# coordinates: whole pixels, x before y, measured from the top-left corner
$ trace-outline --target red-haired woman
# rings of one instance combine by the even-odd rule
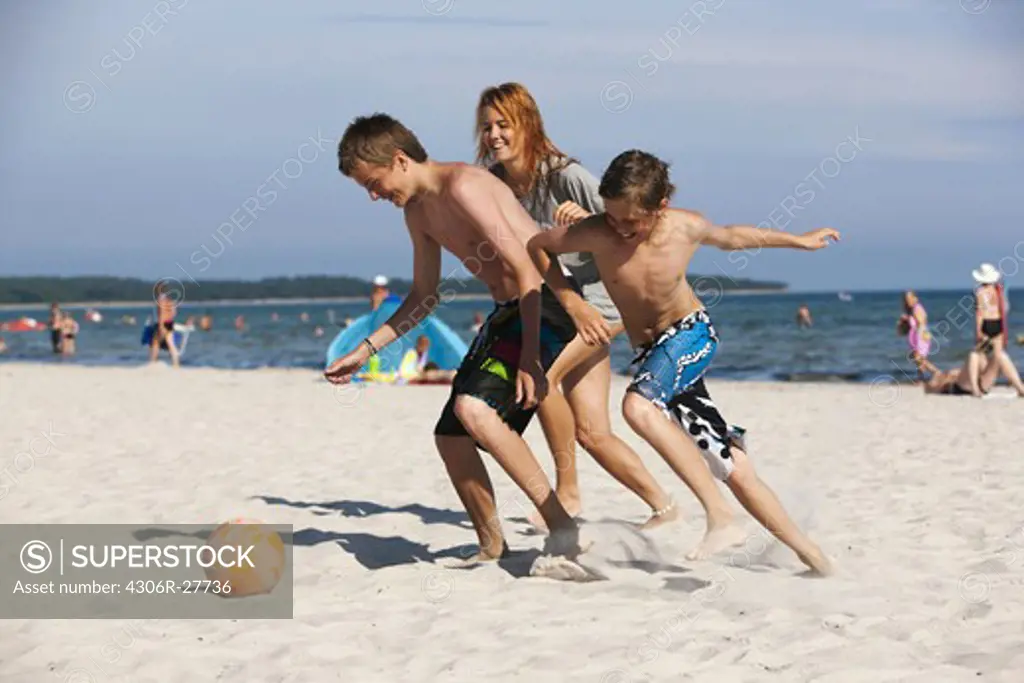
[[[637,454],[611,431],[608,405],[611,375],[609,344],[623,330],[621,316],[602,284],[591,254],[580,253],[563,256],[560,264],[553,262],[551,267],[572,278],[579,293],[561,302],[573,319],[579,333],[549,370],[548,377],[553,389],[539,406],[538,415],[556,465],[556,494],[569,514],[578,515],[581,509],[575,459],[575,447],[577,440],[607,472],[643,499],[653,510],[647,528],[676,518],[674,503],[645,467]],[[507,83],[485,89],[480,97],[476,114],[477,159],[508,185],[542,229],[575,221],[605,209],[598,193],[599,181],[574,159],[561,152],[545,132],[540,110],[528,89],[517,83]],[[539,518],[536,514],[530,519],[539,526]]]

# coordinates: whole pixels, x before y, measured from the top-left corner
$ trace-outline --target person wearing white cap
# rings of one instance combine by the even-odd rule
[[[389,291],[387,287],[389,282],[388,278],[382,274],[378,274],[372,281],[373,286],[370,294],[371,310],[376,311],[384,300],[388,297]]]
[[[1020,396],[1024,398],[1024,386],[1017,370],[1005,349],[1008,339],[1006,298],[1000,271],[989,263],[985,263],[971,273],[978,286],[975,293],[976,305],[976,344],[968,360],[968,375],[969,383],[975,396],[980,396],[984,393],[980,381],[981,368],[985,365],[986,356],[990,357]]]

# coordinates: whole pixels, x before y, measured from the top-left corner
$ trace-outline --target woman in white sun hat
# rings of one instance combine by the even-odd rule
[[[982,366],[986,365],[986,356],[990,357],[1020,396],[1024,398],[1024,385],[1015,366],[1006,351],[1008,336],[1007,314],[1008,308],[1000,271],[991,264],[985,263],[971,273],[978,286],[975,292],[976,314],[976,345],[969,358],[968,367],[969,382],[976,396],[983,394],[979,381]]]

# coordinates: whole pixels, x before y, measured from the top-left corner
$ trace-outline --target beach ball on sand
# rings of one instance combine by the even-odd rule
[[[257,520],[239,518],[223,523],[212,532],[206,542],[217,554],[214,562],[204,569],[207,579],[230,586],[230,593],[221,593],[226,597],[242,597],[270,593],[280,580],[285,568],[285,549],[281,537],[267,525]],[[244,553],[249,562],[239,560],[239,552]]]

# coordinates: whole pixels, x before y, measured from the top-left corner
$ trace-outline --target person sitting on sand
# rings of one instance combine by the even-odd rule
[[[531,256],[554,288],[558,282],[542,267],[544,260],[565,253],[586,252],[593,255],[599,274],[622,317],[628,337],[636,349],[638,369],[628,388],[622,409],[627,423],[660,454],[699,499],[707,515],[707,533],[699,546],[686,557],[696,560],[744,541],[746,536],[711,475],[723,481],[752,516],[798,555],[816,573],[830,574],[832,565],[820,548],[795,525],[769,487],[759,477],[739,442],[730,436],[727,423],[708,394],[703,378],[718,347],[718,336],[707,311],[688,283],[685,272],[697,248],[705,244],[729,251],[776,246],[814,251],[839,238],[839,232],[826,227],[801,235],[744,225],[716,226],[696,212],[668,207],[675,189],[669,180],[668,165],[648,152],[633,150],[617,155],[605,172],[598,187],[605,204],[605,212],[534,236],[527,245]]]
[[[907,290],[904,295],[903,304],[904,311],[897,324],[898,333],[906,336],[910,347],[909,356],[917,368],[919,380],[923,380],[926,373],[933,373],[938,372],[938,368],[927,359],[931,349],[932,336],[928,327],[927,313],[914,291]]]
[[[982,396],[987,395],[996,382],[1000,371],[999,365],[993,358],[987,358],[983,360],[978,372],[978,385],[981,393],[975,395],[973,391],[970,376],[971,355],[970,354],[961,367],[955,368],[947,372],[937,369],[929,380],[922,385],[926,394],[934,394],[960,396]]]
[[[980,396],[983,392],[979,384],[981,370],[986,356],[992,359],[997,365],[1010,384],[1020,395],[1024,397],[1024,385],[1012,360],[1006,351],[1008,340],[1007,314],[1008,308],[1000,272],[990,264],[986,263],[971,273],[979,286],[975,292],[976,304],[976,345],[969,358],[968,369],[973,395]]]
[[[61,330],[61,354],[64,356],[73,356],[76,352],[76,338],[80,329],[79,325],[70,312],[65,311],[62,315]]]
[[[411,379],[419,375],[428,363],[430,343],[429,338],[424,335],[420,335],[416,340],[414,349],[409,350],[404,357],[400,367],[399,374],[404,378]]]
[[[813,326],[813,322],[809,308],[807,304],[802,304],[798,309],[796,317],[796,322],[799,327],[804,328],[809,328]]]
[[[450,383],[456,372],[441,370],[437,364],[429,361],[430,339],[424,335],[420,335],[416,341],[415,348],[408,351],[403,359],[399,371],[399,377],[409,384],[435,384]]]

